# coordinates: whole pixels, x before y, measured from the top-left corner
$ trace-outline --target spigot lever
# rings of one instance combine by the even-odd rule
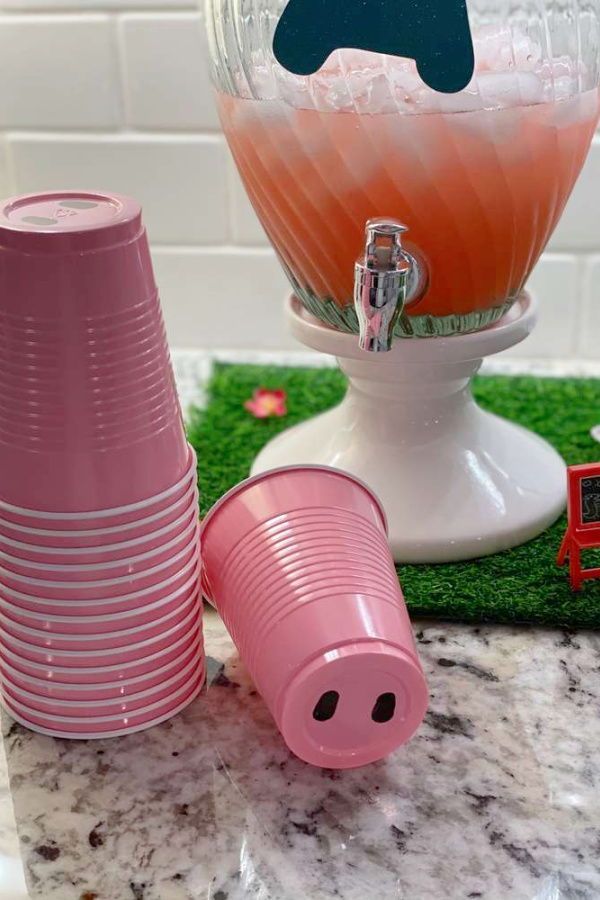
[[[367,352],[385,352],[391,349],[394,329],[398,319],[407,302],[414,297],[422,282],[421,269],[417,260],[402,247],[402,235],[409,230],[406,226],[394,219],[373,219],[366,222],[365,254],[355,263],[354,302],[359,324],[359,346]]]

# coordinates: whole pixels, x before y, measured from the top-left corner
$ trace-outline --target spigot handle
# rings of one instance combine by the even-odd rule
[[[365,228],[365,253],[355,264],[354,302],[359,324],[359,347],[368,352],[385,352],[391,349],[395,325],[406,304],[421,295],[424,284],[423,268],[421,263],[402,246],[402,235],[408,231],[407,226],[393,219],[373,219],[367,221]]]

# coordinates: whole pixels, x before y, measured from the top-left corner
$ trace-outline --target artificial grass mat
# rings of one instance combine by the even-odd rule
[[[554,562],[567,523],[564,517],[540,537],[520,547],[474,561],[437,565],[400,565],[399,572],[408,607],[412,615],[475,623],[533,623],[570,628],[579,627],[600,628],[600,581],[586,581],[581,592],[572,594],[568,581],[568,567],[558,568]],[[253,459],[265,443],[281,431],[338,403],[345,392],[345,378],[338,370],[271,367],[248,365],[216,365],[208,391],[208,404],[204,410],[192,409],[188,425],[189,437],[199,454],[199,473],[203,513],[229,488],[247,476]],[[480,376],[475,379],[474,392],[481,405],[535,431],[550,441],[570,464],[600,461],[600,445],[590,437],[590,427],[600,422],[600,380],[501,376]],[[242,406],[258,386],[287,391],[288,415],[282,418],[255,419]],[[600,565],[600,553],[594,551],[582,560],[586,566]]]

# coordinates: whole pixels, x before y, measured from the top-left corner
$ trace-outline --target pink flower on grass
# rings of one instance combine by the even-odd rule
[[[252,398],[244,403],[244,407],[248,411],[256,418],[262,419],[272,417],[284,417],[287,413],[287,409],[286,405],[287,395],[284,390],[272,390],[260,387],[255,390]]]

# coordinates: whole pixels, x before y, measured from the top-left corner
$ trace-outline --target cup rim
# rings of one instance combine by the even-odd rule
[[[70,573],[107,572],[112,569],[117,569],[125,565],[136,564],[150,559],[158,553],[168,552],[184,538],[187,540],[188,533],[191,537],[200,523],[192,518],[191,522],[175,537],[153,549],[140,554],[124,557],[110,562],[77,564],[73,563],[58,564],[27,560],[20,557],[16,557],[0,548],[0,567],[3,560],[18,565],[24,568],[30,567],[34,570],[46,571],[50,574]],[[91,552],[91,548],[80,548],[84,551]]]
[[[134,711],[122,713],[118,715],[96,716],[86,718],[89,722],[108,723],[121,721],[128,716],[139,716],[155,710],[163,706],[171,700],[176,699],[184,695],[186,691],[190,692],[190,684],[188,682],[172,694],[170,698],[164,698],[160,700]],[[10,705],[14,703],[18,706],[37,717],[46,719],[61,724],[76,725],[81,723],[86,720],[85,716],[76,717],[72,716],[60,716],[31,709],[25,704],[15,701],[14,702],[12,696],[9,701]],[[8,702],[3,690],[2,697],[4,702]],[[205,673],[203,669],[199,674],[198,678],[201,678]]]
[[[179,622],[160,634],[142,641],[131,643],[124,647],[93,649],[94,657],[108,656],[140,649],[162,640],[168,639],[176,630],[189,626],[197,615],[200,619],[201,611],[201,603],[198,595],[189,613]],[[46,648],[35,644],[31,644],[16,637],[5,631],[0,624],[0,654],[5,646],[11,647],[13,643],[28,650],[42,654],[49,652],[56,655],[65,656],[70,659],[89,659],[89,650],[66,650]],[[81,666],[69,667],[86,671],[91,667]],[[48,668],[55,668],[51,663]],[[140,662],[140,658],[134,662]]]
[[[14,505],[0,499],[0,511],[5,510],[26,518],[40,518],[61,521],[87,521],[91,519],[101,519],[139,511],[170,497],[183,487],[197,472],[197,459],[193,447],[187,443],[190,459],[190,463],[185,473],[174,485],[151,497],[143,500],[113,508],[96,511],[80,512],[52,512],[35,510]]]
[[[110,732],[61,732],[57,730],[45,728],[27,720],[24,716],[20,716],[4,699],[0,692],[0,698],[4,709],[16,722],[33,732],[48,736],[71,740],[90,740],[115,738],[141,732],[156,726],[173,718],[181,712],[199,696],[206,680],[206,670],[204,670],[198,684],[197,688],[176,707],[153,720],[128,728],[127,727]]]
[[[196,503],[196,497],[192,496],[186,510],[170,523],[161,528],[130,540],[102,545],[93,545],[81,547],[61,547],[54,545],[42,545],[16,540],[0,533],[0,545],[5,545],[26,551],[30,550],[36,553],[60,556],[71,556],[76,557],[82,555],[98,554],[126,550],[157,539],[167,534],[174,529],[178,529],[193,514]],[[47,536],[51,537],[65,532],[49,532]],[[90,534],[82,531],[81,535]]]
[[[61,689],[66,689],[76,692],[89,692],[95,689],[100,690],[132,686],[136,683],[153,677],[160,676],[173,667],[183,658],[191,653],[194,658],[205,656],[203,645],[200,641],[197,647],[192,646],[183,651],[181,656],[148,673],[131,678],[108,682],[85,684],[73,684],[36,677],[21,671],[4,658],[5,648],[0,648],[0,669],[6,670],[13,679],[15,677],[31,684],[33,694],[33,688],[40,689],[49,685],[54,685]]]
[[[72,704],[77,705],[83,703],[91,709],[99,709],[123,701],[134,701],[145,698],[170,687],[184,676],[188,682],[188,677],[202,660],[202,653],[198,650],[194,657],[179,671],[163,682],[150,688],[126,696],[99,700],[71,700],[41,696],[25,689],[13,683],[10,678],[5,677],[2,679],[3,685],[8,683],[12,689],[34,700],[54,705],[61,704],[68,706]]]
[[[195,547],[199,547],[199,524],[197,523],[189,543],[181,551],[158,564],[134,573],[107,579],[91,579],[87,581],[50,581],[43,579],[39,579],[24,575],[4,569],[0,566],[0,588],[4,587],[3,579],[7,579],[42,589],[47,588],[54,590],[64,590],[68,592],[80,590],[100,590],[106,587],[118,587],[127,583],[135,582],[154,575],[184,559]]]
[[[131,522],[100,529],[81,529],[77,530],[57,529],[41,529],[30,527],[2,518],[0,510],[0,523],[6,528],[29,534],[50,537],[63,536],[67,539],[82,537],[93,537],[120,533],[124,531],[142,527],[168,515],[170,511],[183,502],[199,494],[197,483],[192,481],[188,490],[169,506],[149,516]]]
[[[296,471],[320,471],[338,476],[364,489],[378,507],[386,533],[388,532],[388,520],[381,500],[365,482],[357,477],[343,470],[330,466],[315,464],[297,464],[273,468],[249,477],[231,488],[211,507],[201,522],[202,533],[207,526],[224,504],[237,494],[258,483],[269,479],[274,476]]]
[[[116,671],[120,671],[129,667],[133,668],[146,663],[152,663],[169,654],[175,649],[179,649],[186,641],[190,640],[190,633],[192,633],[192,645],[195,638],[203,642],[202,624],[201,620],[193,632],[185,634],[169,647],[140,658],[122,663],[114,663],[108,666],[81,667],[75,666],[62,666],[51,664],[45,664],[22,657],[0,639],[0,658],[4,654],[17,659],[20,663],[62,675],[72,675],[81,672],[87,674],[109,675]],[[68,654],[78,655],[71,651],[63,651]],[[104,685],[105,681],[90,684]],[[63,685],[68,685],[68,682],[57,682]],[[156,672],[153,668],[152,673]]]
[[[0,607],[0,630],[10,635],[10,631],[6,631],[6,618],[10,626],[36,637],[45,638],[67,642],[78,642],[91,643],[130,636],[134,637],[136,633],[154,626],[160,626],[174,617],[184,609],[195,604],[198,598],[198,592],[196,588],[185,601],[176,609],[159,618],[153,619],[151,623],[143,624],[120,630],[90,634],[65,634],[58,632],[49,632],[42,629],[38,629],[16,622],[4,615]]]
[[[46,613],[42,610],[33,610],[19,607],[7,600],[2,595],[3,588],[0,584],[0,614],[7,607],[16,614],[25,618],[38,618],[42,617],[46,620],[59,624],[64,622],[74,624],[79,621],[88,624],[100,624],[104,622],[122,621],[130,617],[153,612],[170,603],[178,597],[190,591],[193,587],[195,582],[200,580],[201,567],[198,562],[192,575],[182,586],[165,597],[151,603],[138,607],[117,612],[98,615],[89,615],[73,614],[69,615]]]

